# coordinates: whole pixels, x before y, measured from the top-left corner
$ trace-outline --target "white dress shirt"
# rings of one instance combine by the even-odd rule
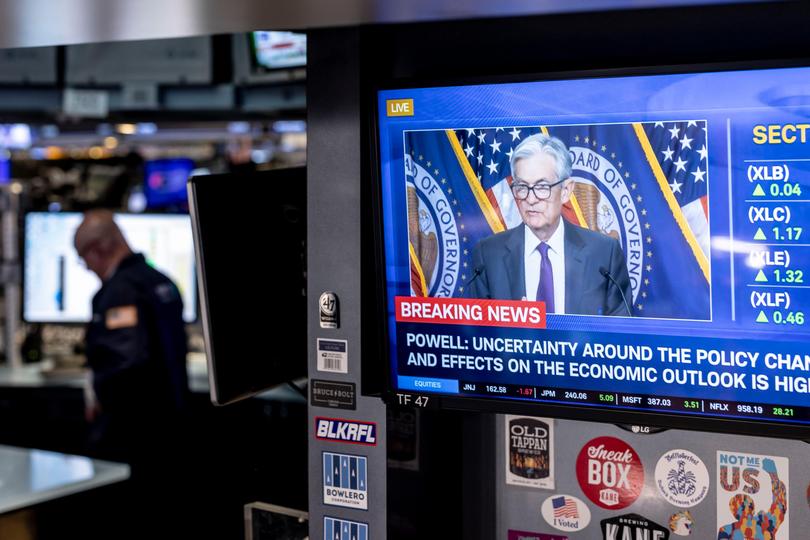
[[[564,227],[560,216],[557,228],[547,242],[549,246],[548,256],[551,263],[554,287],[554,295],[555,313],[560,314],[565,313],[565,276]],[[530,228],[524,224],[524,268],[526,299],[532,301],[536,300],[537,292],[539,285],[541,262],[541,254],[538,248],[541,242]]]

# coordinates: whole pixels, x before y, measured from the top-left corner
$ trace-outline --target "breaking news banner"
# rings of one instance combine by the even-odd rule
[[[693,336],[688,339],[676,336],[547,329],[546,302],[416,297],[395,297],[397,369],[399,387],[406,390],[455,394],[482,394],[503,397],[575,402],[606,407],[636,408],[749,418],[772,418],[790,421],[810,419],[805,397],[810,393],[810,358],[801,342],[780,342]],[[683,395],[667,395],[661,388],[666,387]]]

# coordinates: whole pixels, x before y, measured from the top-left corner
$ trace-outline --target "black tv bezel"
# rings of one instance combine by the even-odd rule
[[[616,424],[759,436],[810,441],[810,424],[791,423],[768,420],[729,418],[683,413],[679,414],[570,404],[542,403],[506,398],[467,397],[458,395],[397,390],[392,379],[391,356],[388,326],[388,301],[383,218],[381,161],[379,141],[380,129],[379,92],[389,90],[552,81],[737,71],[752,71],[787,68],[810,68],[810,58],[774,59],[766,60],[659,65],[525,73],[512,75],[498,75],[443,78],[393,78],[377,81],[369,85],[364,96],[366,104],[368,179],[371,208],[365,216],[371,222],[373,245],[364,245],[364,251],[373,251],[373,259],[366,254],[364,258],[375,278],[374,283],[367,286],[365,293],[373,295],[374,300],[363,304],[374,311],[372,317],[364,317],[366,330],[374,332],[374,338],[364,338],[364,364],[382,358],[382,366],[364,367],[363,394],[378,395],[389,405],[403,405],[505,414],[517,414]]]
[[[74,326],[86,326],[91,320],[72,319],[68,320],[29,320],[25,315],[27,278],[25,270],[27,250],[26,242],[28,214],[82,214],[82,211],[61,211],[57,212],[39,211],[27,211],[20,214],[22,219],[21,223],[20,236],[22,240],[20,244],[20,303],[19,313],[21,321],[27,324]],[[192,285],[194,296],[194,318],[189,321],[183,320],[187,326],[193,326],[200,322],[200,299],[197,282],[197,274],[195,269],[194,276],[194,281]],[[116,215],[151,216],[188,216],[191,221],[190,215],[186,213],[170,213],[148,212],[143,213],[127,212],[112,212]],[[195,265],[196,265],[196,258],[192,258]]]

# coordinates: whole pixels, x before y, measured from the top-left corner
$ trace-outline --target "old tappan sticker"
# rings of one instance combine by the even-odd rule
[[[700,458],[688,450],[677,449],[666,452],[658,461],[655,471],[655,482],[659,492],[666,500],[675,506],[683,508],[691,508],[703,501],[709,492],[710,477],[706,466]]]
[[[717,451],[717,540],[742,539],[791,540],[788,503],[789,483],[789,462],[788,458],[728,451]],[[807,538],[806,526],[803,533],[797,534],[796,538]]]
[[[625,515],[608,518],[601,521],[603,540],[669,540],[669,531],[660,525],[638,514],[627,514]]]
[[[593,502],[602,508],[610,510],[617,510],[625,508],[634,502],[640,494],[644,484],[644,469],[641,461],[635,450],[621,439],[606,436],[593,439],[584,445],[577,458],[576,471],[578,482],[585,495]]]
[[[553,419],[505,415],[505,424],[506,484],[546,489],[554,489],[554,468]]]
[[[134,305],[126,305],[108,309],[105,314],[105,324],[106,328],[111,330],[134,327],[138,324],[138,316],[137,307]]]
[[[591,518],[591,513],[589,508],[583,501],[576,497],[568,495],[553,495],[545,500],[541,507],[541,513],[545,521],[550,525],[556,529],[567,532],[573,532],[582,530],[589,525]]]
[[[680,536],[690,536],[694,525],[694,518],[689,510],[685,510],[676,513],[671,516],[669,522],[669,527],[673,534]]]
[[[567,536],[556,535],[514,530],[509,529],[507,540],[569,540]]]

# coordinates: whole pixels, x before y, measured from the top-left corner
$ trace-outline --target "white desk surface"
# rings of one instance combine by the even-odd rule
[[[9,512],[122,481],[129,479],[130,471],[129,465],[91,459],[85,457],[38,450],[34,450],[0,445],[0,514]]]
[[[89,384],[89,370],[75,370],[61,374],[49,374],[42,368],[47,364],[29,364],[16,369],[5,365],[0,365],[0,387],[21,388],[34,388],[57,387],[83,388]],[[187,370],[190,390],[195,393],[209,394],[208,371],[204,353],[192,353],[188,355]],[[286,385],[280,385],[256,396],[257,398],[272,401],[281,401],[306,404],[306,399]],[[294,381],[300,386],[306,384],[306,378]]]

